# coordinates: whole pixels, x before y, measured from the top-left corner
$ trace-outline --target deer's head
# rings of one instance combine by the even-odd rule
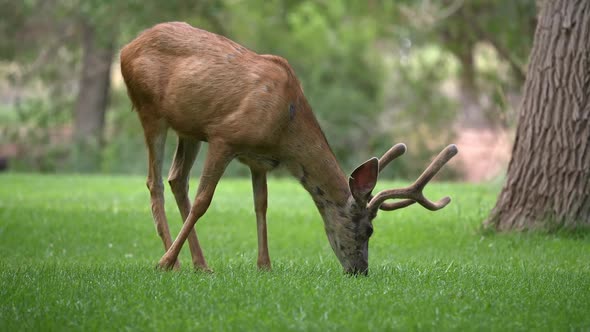
[[[445,207],[450,201],[450,197],[445,197],[435,203],[424,197],[422,190],[426,185],[436,174],[458,151],[456,145],[450,145],[443,150],[415,182],[410,186],[403,188],[383,190],[375,195],[371,194],[376,185],[379,172],[391,161],[406,152],[406,146],[402,144],[397,144],[384,154],[380,159],[373,158],[363,163],[353,171],[349,179],[349,186],[351,195],[345,207],[335,216],[336,221],[325,225],[330,244],[343,267],[346,273],[355,274],[368,274],[368,242],[373,232],[372,220],[376,217],[378,210],[390,211],[406,207],[413,204],[418,203],[429,210],[434,211]],[[385,202],[390,199],[397,199],[400,201],[390,202]]]

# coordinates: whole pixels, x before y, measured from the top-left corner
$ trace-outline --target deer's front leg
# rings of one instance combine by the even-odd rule
[[[267,204],[267,191],[266,172],[251,169],[255,211],[257,223],[258,254],[257,265],[260,270],[271,270],[271,264],[268,250],[266,218]]]
[[[179,234],[171,246],[158,263],[159,268],[170,269],[174,264],[184,243],[194,227],[198,219],[204,215],[210,204],[217,184],[222,176],[227,165],[233,159],[234,155],[231,149],[226,144],[210,142],[208,151],[196,196],[188,216],[183,225]],[[196,268],[206,271],[210,271],[203,256],[198,259],[195,265]]]

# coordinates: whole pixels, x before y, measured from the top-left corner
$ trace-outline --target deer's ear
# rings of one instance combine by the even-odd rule
[[[354,198],[359,204],[364,205],[368,202],[370,195],[376,184],[379,171],[379,160],[374,157],[365,162],[356,168],[352,173],[349,179],[349,187]]]

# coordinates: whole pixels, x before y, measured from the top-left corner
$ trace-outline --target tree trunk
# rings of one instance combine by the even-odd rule
[[[564,227],[570,229],[590,227],[590,2],[585,0],[557,0],[545,2],[536,31],[518,122],[516,137],[506,180],[495,207],[484,225],[499,230],[521,230],[542,228],[552,230]]]
[[[110,71],[114,50],[114,42],[112,37],[105,41],[104,34],[99,36],[94,27],[86,23],[82,23],[83,49],[83,61],[79,89],[74,111],[74,139],[76,144],[84,150],[93,165],[102,144],[102,136],[105,120],[105,115],[109,100],[110,82]]]

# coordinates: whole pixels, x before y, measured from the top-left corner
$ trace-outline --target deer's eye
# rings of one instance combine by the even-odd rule
[[[367,237],[370,237],[373,233],[373,227],[371,226],[370,225],[367,229]]]

